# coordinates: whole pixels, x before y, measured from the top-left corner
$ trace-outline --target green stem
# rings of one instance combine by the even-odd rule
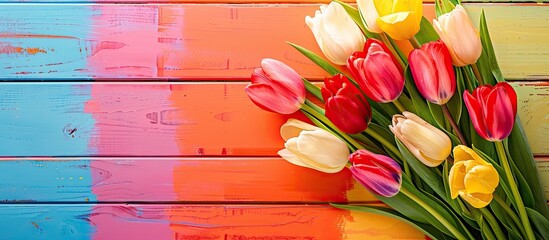
[[[499,142],[495,142],[497,152],[500,159],[500,162],[503,168],[512,193],[514,199],[516,203],[516,209],[518,210],[519,216],[525,231],[527,239],[531,239],[532,240],[536,238],[534,234],[527,215],[524,204],[521,197],[508,161],[502,141],[497,141]]]
[[[417,49],[421,48],[421,45],[415,37],[413,37],[409,39],[410,42],[415,49]]]
[[[512,211],[510,207],[506,204],[504,200],[499,197],[499,196],[494,194],[494,199],[498,204],[508,215],[513,221],[514,224],[516,228],[517,228],[520,230],[522,235],[526,235],[526,233],[523,227],[514,211]]]
[[[484,85],[484,82],[479,70],[476,64],[475,62],[475,64],[471,64],[473,71],[479,83],[479,85]]]
[[[490,211],[489,212],[485,207],[479,209],[482,214],[486,219],[491,227],[496,238],[494,239],[505,239],[507,238],[503,233],[498,223]]]
[[[463,145],[467,146],[467,142],[465,138],[451,114],[451,113],[446,105],[447,104],[444,104],[440,105],[444,114],[446,118],[450,123],[454,131],[457,135],[462,145]]]
[[[389,151],[390,151],[401,159],[403,159],[403,158],[400,152],[393,144],[388,141],[382,136],[380,134],[369,128],[367,128],[364,132],[379,142],[384,146],[387,147]]]
[[[406,110],[406,109],[398,99],[395,99],[392,103],[395,105],[400,112],[401,113],[405,112]]]
[[[364,147],[354,139],[345,133],[341,132],[331,121],[322,114],[323,110],[322,112],[315,110],[315,108],[319,108],[318,106],[306,99],[305,104],[302,105],[302,110],[305,111],[310,114],[317,119],[323,124],[327,126],[336,136],[340,136],[343,140],[347,142],[355,149],[352,150],[363,149],[364,149]]]
[[[381,39],[389,49],[393,55],[395,57],[402,68],[403,69],[405,69],[406,65],[400,57],[394,48],[387,36],[384,32],[383,32],[379,34],[381,38]]]
[[[473,91],[475,87],[476,86],[473,86],[472,80],[467,69],[464,67],[457,67],[462,71],[463,77],[464,75],[466,79],[465,83],[467,84],[467,88],[471,91]]]
[[[433,208],[427,203],[425,202],[414,194],[410,192],[405,188],[401,188],[400,191],[401,192],[408,197],[418,204],[426,210],[443,225],[458,239],[467,239],[465,236],[450,223],[449,223],[447,219],[442,216]]]

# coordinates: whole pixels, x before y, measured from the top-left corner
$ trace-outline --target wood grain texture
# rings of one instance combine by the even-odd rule
[[[3,226],[0,230],[0,239],[91,239],[96,240],[119,239],[172,239],[176,240],[191,239],[239,240],[246,239],[281,239],[332,240],[345,239],[349,240],[368,239],[424,239],[424,235],[404,223],[385,217],[362,213],[358,213],[341,210],[325,205],[172,205],[163,205],[105,204],[101,205],[81,204],[75,205],[20,204],[16,205],[3,205],[0,209],[0,222]]]
[[[112,202],[144,202],[148,203],[163,202],[179,202],[194,203],[205,202],[250,203],[258,202],[269,203],[320,203],[337,202],[360,203],[374,203],[379,201],[355,180],[347,169],[335,174],[328,174],[293,165],[280,158],[88,158],[31,158],[27,159],[15,159],[0,161],[0,169],[3,173],[0,177],[0,201],[4,203],[43,202],[99,203]],[[549,157],[540,157],[535,160],[544,185],[546,198],[549,199]]]
[[[305,77],[316,79],[323,78],[326,74],[304,57],[287,45],[284,41],[292,41],[320,53],[312,35],[304,22],[304,16],[314,14],[319,4],[248,4],[238,5],[216,4],[181,4],[114,5],[104,4],[86,5],[82,4],[48,5],[4,4],[0,10],[0,78],[6,80],[50,79],[65,80],[95,79],[99,80],[124,79],[128,80],[163,79],[247,79],[262,58],[267,57],[283,60],[296,69]],[[472,4],[467,7],[473,19],[477,19],[481,9],[485,10],[495,47],[504,75],[511,79],[545,79],[549,74],[549,45],[543,44],[549,40],[549,6],[533,4]],[[424,12],[430,20],[434,16],[432,4],[426,4]]]
[[[279,127],[290,117],[303,117],[299,114],[285,116],[261,110],[250,101],[244,91],[245,83],[145,83],[141,84],[121,83],[53,83],[49,84],[33,83],[4,83],[0,89],[0,142],[0,156],[203,156],[276,156],[277,151],[283,147],[283,142],[279,134]],[[519,114],[523,121],[526,132],[535,154],[549,154],[547,142],[549,131],[549,114],[546,110],[549,103],[548,82],[514,83],[519,95]]]
[[[50,84],[30,83],[4,83],[0,89],[0,139],[4,144],[0,144],[0,156],[209,156],[276,156],[277,151],[282,148],[283,142],[279,135],[279,127],[290,117],[302,117],[301,114],[285,116],[261,110],[249,100],[244,91],[245,83],[145,83],[141,84],[119,83],[54,83]],[[525,128],[535,154],[549,154],[549,147],[546,143],[549,125],[549,115],[546,110],[549,99],[547,92],[549,87],[545,81],[531,83],[512,83],[518,88],[520,116],[524,119]]]

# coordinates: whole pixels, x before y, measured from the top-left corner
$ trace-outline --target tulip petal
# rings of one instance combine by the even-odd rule
[[[410,53],[409,60],[409,64],[413,77],[415,83],[418,90],[423,97],[427,100],[431,102],[438,103],[439,99],[438,87],[439,83],[438,74],[436,65],[435,61],[428,53],[421,49],[415,49]]]
[[[271,59],[263,59],[261,62],[261,66],[266,76],[274,82],[280,84],[281,88],[286,89],[290,93],[292,93],[302,98],[304,98],[306,94],[305,86],[299,74],[293,69],[287,65],[277,60]]]
[[[363,88],[366,94],[371,98],[380,102],[390,102],[399,97],[403,90],[404,86],[404,79],[398,67],[392,62],[392,57],[387,53],[378,52],[368,55],[364,63],[364,70],[367,87],[366,85],[367,90]]]
[[[302,104],[301,100],[290,94],[284,94],[282,89],[274,89],[273,86],[277,84],[249,84],[245,89],[245,91],[251,100],[258,106],[265,110],[279,113],[284,114],[290,114],[295,112],[299,110]]]
[[[399,192],[401,184],[400,183],[400,178],[397,174],[383,170],[383,169],[371,166],[359,165],[354,166],[350,167],[351,172],[354,178],[362,184],[366,189],[375,194],[386,197],[391,197],[395,195]]]
[[[465,91],[463,96],[464,104],[465,104],[467,109],[470,116],[471,121],[476,131],[481,137],[485,139],[489,139],[489,137],[485,131],[486,130],[486,126],[484,121],[485,117],[481,105],[469,92]]]
[[[479,193],[490,194],[494,192],[499,183],[499,176],[497,172],[494,167],[490,164],[484,165],[476,165],[469,170],[468,170],[466,175],[464,179],[465,188],[468,193]]]
[[[449,179],[448,177],[450,191],[452,199],[456,199],[459,194],[459,191],[461,191],[465,189],[464,179],[466,174],[464,162],[458,162],[454,164],[450,170],[449,175]]]
[[[485,112],[487,113],[485,119],[486,125],[490,138],[496,141],[505,139],[511,132],[513,127],[516,114],[516,95],[513,89],[509,91],[504,87],[500,87],[501,85],[495,87],[488,96],[486,102],[486,107]]]
[[[348,161],[349,150],[345,143],[333,135],[321,129],[310,131],[303,131],[298,137],[297,146],[300,153],[308,157],[303,160],[311,165],[315,165],[322,168],[335,168],[339,169],[345,166]],[[308,159],[314,159],[314,161],[307,162]]]
[[[493,199],[493,195],[491,194],[474,193],[470,194],[464,192],[460,192],[459,194],[461,198],[465,200],[467,202],[472,206],[476,208],[482,208],[488,205],[491,201]]]
[[[340,130],[346,133],[355,134],[359,133],[363,131],[367,128],[370,118],[371,114],[368,113],[364,107],[362,107],[348,98],[339,96],[336,96],[329,99],[326,103],[326,110],[325,114],[327,118],[331,120]]]
[[[306,130],[310,131],[319,129],[319,128],[315,126],[296,119],[290,118],[292,119],[288,119],[286,123],[281,126],[280,131],[281,137],[285,140],[283,141],[287,141],[292,138],[299,136],[299,134],[304,130]]]
[[[407,12],[401,12],[393,13],[388,15],[382,16],[377,19],[377,23],[380,28],[392,38],[396,40],[401,41],[407,40],[415,36],[419,30],[418,14],[409,11]]]

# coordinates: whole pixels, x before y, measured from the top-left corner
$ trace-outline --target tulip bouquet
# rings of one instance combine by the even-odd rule
[[[353,177],[389,207],[370,206],[334,205],[339,208],[375,213],[400,219],[414,226],[433,239],[549,239],[549,213],[532,155],[517,115],[517,96],[512,87],[504,79],[498,66],[483,12],[477,30],[458,0],[435,0],[437,19],[430,21],[423,17],[421,0],[357,0],[357,8],[340,1],[321,6],[314,16],[305,18],[325,58],[296,44],[289,44],[327,72],[322,88],[303,78],[293,69],[278,60],[264,59],[252,75],[250,85],[246,87],[247,94],[254,103],[265,110],[286,114],[302,111],[314,125],[291,118],[280,128],[281,135],[285,142],[285,148],[279,151],[279,155],[290,163],[328,173],[334,173],[348,167]]]

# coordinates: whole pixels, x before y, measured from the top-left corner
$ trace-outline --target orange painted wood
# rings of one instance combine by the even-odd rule
[[[116,239],[164,239],[185,240],[190,239],[235,240],[249,240],[254,239],[277,240],[312,239],[327,240],[402,239],[425,239],[423,234],[402,222],[386,217],[337,209],[327,205],[266,205],[184,204],[159,204],[151,205],[129,204],[80,204],[74,205],[24,204],[8,205],[0,207],[0,217],[3,221],[3,228],[12,231],[0,231],[0,239],[34,239],[38,238],[55,239],[60,237],[64,239],[93,239],[97,240]]]
[[[97,4],[92,6],[83,4],[54,6],[44,5],[27,5],[7,4],[0,7],[0,15],[4,16],[0,25],[0,63],[6,66],[1,70],[0,78],[10,80],[47,79],[100,80],[161,80],[165,79],[190,80],[204,79],[213,80],[247,79],[263,57],[282,59],[306,78],[322,79],[326,74],[298,52],[287,45],[286,41],[294,42],[320,53],[312,34],[304,22],[305,15],[313,15],[319,4],[245,4],[241,5],[221,4],[168,4],[126,5]],[[547,19],[547,7],[534,4],[470,4],[467,9],[474,16],[478,16],[481,9],[485,9],[491,31],[511,31],[492,38],[505,76],[515,79],[535,79],[546,78],[549,74],[546,69],[549,50],[543,43],[547,37],[547,27],[543,24]],[[434,18],[433,4],[426,4],[424,12],[428,19]],[[65,28],[65,22],[71,22],[72,28]],[[66,29],[61,31],[51,29]]]

